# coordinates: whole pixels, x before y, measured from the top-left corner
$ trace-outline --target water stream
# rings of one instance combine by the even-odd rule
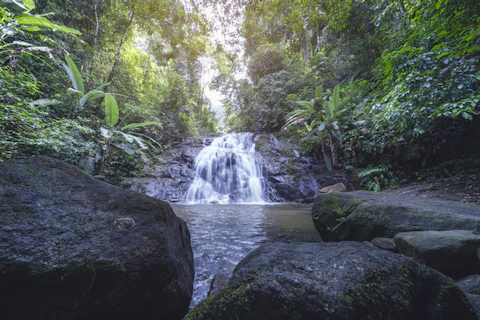
[[[318,233],[314,227],[311,216],[311,207],[307,205],[295,204],[205,204],[188,205],[175,203],[171,205],[178,216],[186,221],[191,234],[191,242],[194,255],[195,269],[194,291],[191,308],[207,297],[211,282],[216,274],[231,274],[240,260],[263,243],[282,235],[305,235],[320,239]]]
[[[216,138],[197,155],[195,162],[195,178],[184,197],[185,202],[172,204],[175,213],[187,222],[190,233],[195,265],[194,291],[191,308],[207,297],[213,278],[218,274],[231,275],[239,261],[263,243],[271,240],[278,236],[305,235],[321,239],[313,226],[310,206],[295,204],[278,204],[268,203],[269,200],[262,171],[257,161],[259,156],[256,152],[252,133],[227,134]]]

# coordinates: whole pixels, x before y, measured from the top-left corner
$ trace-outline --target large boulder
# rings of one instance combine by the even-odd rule
[[[479,317],[480,319],[480,275],[473,275],[457,281],[457,285],[465,292],[468,299]]]
[[[264,244],[241,261],[235,270],[233,276],[220,292],[209,297],[195,308],[185,319],[359,319],[476,319],[476,315],[463,292],[455,285],[454,281],[438,272],[420,264],[410,258],[379,249],[367,244],[355,242],[323,243],[278,243]]]
[[[450,230],[465,230],[480,231],[480,206],[449,201],[410,197],[405,195],[359,191],[343,193],[320,193],[316,196],[312,210],[313,223],[324,241],[343,241],[347,240],[362,241],[369,241],[376,237],[384,237],[391,238],[399,232],[433,230],[437,231]]]
[[[169,204],[131,191],[112,186],[94,179],[75,167],[47,157],[33,157],[24,160],[6,161],[0,164],[0,314],[3,319],[150,319],[154,316],[164,319],[178,319],[187,310],[192,293],[194,271],[189,232],[184,221],[176,217]]]
[[[480,247],[480,234],[464,230],[450,230],[446,231],[420,231],[399,233],[393,238],[398,248],[400,253],[411,257],[419,262],[437,270],[447,275],[455,278],[480,273],[480,263],[477,251]]]

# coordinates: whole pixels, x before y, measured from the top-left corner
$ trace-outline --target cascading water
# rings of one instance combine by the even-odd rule
[[[197,156],[195,162],[195,166],[196,176],[185,196],[186,203],[261,203],[265,202],[264,197],[263,179],[260,167],[255,160],[255,146],[252,133],[239,133],[226,135],[214,139],[210,145],[205,147]]]

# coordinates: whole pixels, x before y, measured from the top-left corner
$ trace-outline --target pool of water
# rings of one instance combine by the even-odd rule
[[[177,215],[186,221],[191,234],[191,239],[195,265],[194,291],[191,306],[191,308],[207,297],[211,282],[216,274],[231,274],[238,263],[249,253],[265,242],[282,235],[305,235],[320,238],[314,227],[311,216],[311,206],[295,204],[172,204],[173,209]]]

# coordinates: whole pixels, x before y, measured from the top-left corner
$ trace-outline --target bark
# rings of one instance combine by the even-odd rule
[[[111,82],[113,78],[113,76],[115,72],[116,66],[118,65],[120,53],[122,49],[124,43],[127,37],[128,31],[129,30],[135,15],[135,6],[133,3],[130,11],[129,20],[126,26],[124,31],[120,42],[115,53],[115,60],[106,82]]]
[[[335,143],[333,136],[329,133],[329,137],[330,147],[332,159],[332,165],[333,167],[337,167],[338,165],[338,153],[336,148]]]

